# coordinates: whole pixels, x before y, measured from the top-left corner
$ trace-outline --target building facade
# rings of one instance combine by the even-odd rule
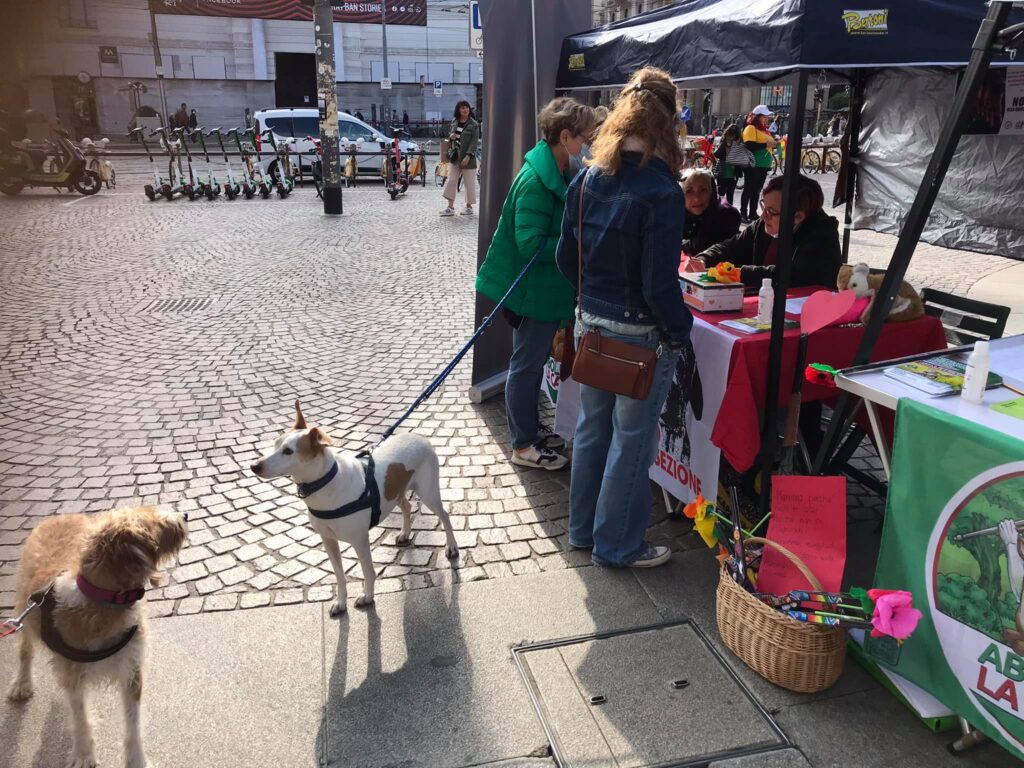
[[[75,134],[123,136],[140,104],[161,111],[153,37],[155,31],[161,57],[167,109],[172,115],[182,102],[196,110],[200,125],[228,127],[244,126],[247,116],[265,107],[316,107],[313,21],[150,12],[169,0],[39,0],[22,4],[13,16],[12,44],[0,56],[5,83],[0,84],[0,102],[8,107],[29,107],[51,119],[56,117]],[[463,98],[477,104],[483,62],[469,46],[468,3],[457,0],[420,0],[426,11],[424,25],[386,23],[388,74],[392,82],[387,101],[399,121],[407,113],[411,122],[450,118],[456,102]],[[381,23],[334,22],[335,58],[340,110],[362,113],[368,121],[384,122],[384,48]],[[380,9],[379,3],[359,3],[359,7]],[[441,82],[441,95],[435,95],[435,81]]]

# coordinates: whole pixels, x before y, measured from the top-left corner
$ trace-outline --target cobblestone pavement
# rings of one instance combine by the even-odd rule
[[[396,419],[472,332],[477,221],[473,217],[438,218],[438,190],[416,188],[402,201],[391,202],[376,183],[345,191],[345,216],[326,219],[311,190],[297,190],[288,200],[147,202],[140,192],[147,164],[119,168],[120,189],[88,199],[35,192],[0,200],[0,525],[0,610],[13,605],[13,571],[21,546],[30,529],[49,514],[158,503],[190,514],[191,541],[149,603],[156,616],[330,599],[334,575],[289,481],[262,482],[245,469],[291,421],[293,399],[300,398],[309,422],[325,426],[343,448],[359,449]],[[424,587],[447,579],[476,580],[582,565],[586,554],[564,552],[568,474],[523,470],[506,462],[507,431],[502,400],[474,406],[468,399],[468,359],[406,425],[431,439],[442,461],[443,492],[462,553],[458,569],[448,568],[437,518],[427,513],[416,518],[413,547],[395,547],[398,520],[394,515],[372,532],[379,593]],[[678,547],[699,546],[686,524],[667,520],[656,504],[651,537]],[[920,249],[915,266],[922,276],[947,276],[946,257]],[[873,521],[880,502],[851,483],[851,502]],[[868,247],[894,239],[858,233],[854,242]],[[360,578],[354,558],[343,559],[351,581]],[[878,469],[870,455],[862,467]]]

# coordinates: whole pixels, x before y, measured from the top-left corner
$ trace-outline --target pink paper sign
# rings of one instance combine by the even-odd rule
[[[818,291],[811,295],[804,303],[801,312],[801,333],[812,333],[825,327],[836,324],[849,313],[858,299],[852,291],[843,291],[835,294],[829,291]]]
[[[846,556],[846,477],[790,476],[772,476],[772,506],[767,538],[785,547],[799,557],[819,580],[825,591],[834,592],[840,591]],[[784,555],[766,546],[757,582],[757,591],[780,595],[795,589],[814,590],[813,586]]]

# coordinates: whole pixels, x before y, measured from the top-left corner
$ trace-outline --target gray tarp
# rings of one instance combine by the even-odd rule
[[[862,115],[861,158],[855,227],[898,235],[936,145],[940,131],[950,113],[957,82],[957,73],[927,69],[923,70],[891,70],[875,73],[868,81]],[[964,135],[961,140],[921,239],[940,246],[1024,259],[1024,136]]]

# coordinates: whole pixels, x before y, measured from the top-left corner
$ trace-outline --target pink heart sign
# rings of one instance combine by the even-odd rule
[[[823,289],[811,295],[802,306],[800,322],[801,326],[801,333],[809,334],[828,326],[835,324],[843,318],[850,312],[857,300],[856,294],[851,290],[834,293]]]

